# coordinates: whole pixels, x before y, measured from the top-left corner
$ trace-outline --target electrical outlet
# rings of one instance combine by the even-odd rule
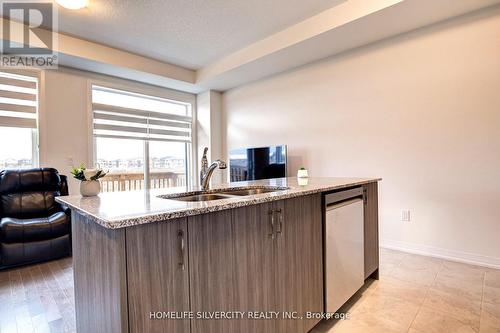
[[[72,166],[74,165],[74,161],[72,156],[68,156],[67,158],[67,162],[66,160],[68,166]]]
[[[401,221],[408,222],[412,221],[411,220],[411,214],[410,210],[401,210]]]

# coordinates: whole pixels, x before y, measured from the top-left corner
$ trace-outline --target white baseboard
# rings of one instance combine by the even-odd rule
[[[450,250],[429,246],[399,241],[389,240],[380,240],[380,247],[399,251],[433,257],[464,263],[498,269],[500,269],[500,258],[481,255],[459,251]]]

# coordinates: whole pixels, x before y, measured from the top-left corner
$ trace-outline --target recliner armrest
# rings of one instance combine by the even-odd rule
[[[67,176],[63,175],[59,175],[61,180],[61,187],[60,192],[61,196],[65,196],[69,195],[68,187]]]
[[[61,180],[61,185],[60,194],[61,196],[65,196],[69,195],[68,187],[67,176],[63,175],[59,175]],[[63,204],[60,204],[61,209],[66,215],[71,216],[71,209],[67,206]]]
[[[67,215],[71,217],[71,209],[67,206],[63,204],[60,204],[61,208],[62,211]]]

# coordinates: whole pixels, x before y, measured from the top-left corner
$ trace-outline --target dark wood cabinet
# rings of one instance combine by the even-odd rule
[[[321,194],[312,195],[299,197],[282,201],[277,208],[281,225],[281,233],[277,234],[276,278],[278,310],[293,315],[305,318],[301,320],[283,318],[278,321],[279,325],[277,332],[288,333],[301,333],[310,331],[319,321],[318,319],[305,319],[306,312],[314,312],[319,313],[323,312],[323,272],[322,219]]]
[[[107,229],[97,224],[93,221],[82,215],[72,212],[72,234],[75,302],[76,318],[76,327],[78,332],[128,332],[127,303],[126,267],[125,236],[125,229],[113,230]]]
[[[310,331],[320,319],[305,319],[306,312],[320,313],[324,311],[322,193],[292,198],[161,222],[150,223],[113,230],[102,227],[86,216],[73,212],[73,243],[77,329],[84,332],[110,332],[255,333],[304,333]],[[365,184],[364,231],[365,276],[378,278],[378,205],[377,182]],[[155,312],[180,314],[184,312],[192,314],[194,319],[155,319]],[[211,314],[240,311],[245,313],[244,318],[224,319],[208,319]],[[273,319],[250,319],[247,314],[252,311],[265,312],[278,312],[278,317]]]
[[[196,312],[231,311],[270,311],[274,309],[275,289],[274,269],[275,263],[274,254],[275,248],[272,236],[270,223],[272,204],[262,204],[197,216],[189,218],[189,248],[190,258],[191,311]],[[270,332],[275,332],[275,322],[271,320],[250,319],[246,317],[235,319],[215,320],[193,319],[192,323],[191,332],[196,333],[217,332]]]
[[[377,182],[375,182],[364,185],[364,195],[365,199],[364,212],[364,250],[365,272],[365,279],[369,277],[378,279],[379,259],[379,245],[378,222],[378,186]]]
[[[191,306],[192,311],[275,311],[279,312],[279,320],[240,319],[236,320],[193,320],[192,333],[219,332],[308,332],[319,320],[315,319],[296,320],[307,312],[323,312],[323,287],[321,195],[318,194],[219,212],[189,218],[189,239]],[[281,318],[285,314],[294,317],[289,319]]]
[[[188,218],[190,265],[189,269],[191,310],[195,313],[200,312],[229,311],[236,311],[236,298],[237,282],[235,278],[237,266],[234,247],[234,230],[231,221],[231,209],[218,212],[196,216]],[[208,333],[214,333],[235,332],[236,320],[216,320],[192,319],[191,332]]]
[[[276,289],[274,274],[274,267],[276,266],[275,247],[272,231],[271,220],[273,212],[272,202],[263,204],[234,209],[232,217],[234,232],[234,240],[236,264],[236,280],[238,284],[236,292],[237,296],[236,300],[237,308],[243,311],[271,311],[275,309],[274,305]],[[276,332],[276,323],[272,320],[248,319],[238,320],[236,332],[243,332],[250,333],[254,332],[271,333]]]
[[[181,319],[156,318],[150,313],[174,311],[179,312],[190,311],[189,298],[189,282],[188,269],[189,265],[187,251],[187,219],[183,218],[173,221],[142,225],[125,229],[126,233],[128,300],[129,322],[130,332],[163,332],[182,333],[189,332],[190,328],[189,318]]]

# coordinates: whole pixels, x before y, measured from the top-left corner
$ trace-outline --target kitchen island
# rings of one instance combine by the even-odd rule
[[[364,189],[364,257],[365,277],[378,276],[378,221],[377,182],[381,179],[369,178],[311,178],[299,185],[297,178],[275,179],[224,184],[208,192],[217,200],[185,201],[200,199],[199,193],[178,189],[168,189],[107,193],[85,198],[78,196],[60,197],[56,200],[72,208],[72,232],[77,332],[289,332],[306,333],[320,321],[318,315],[324,311],[323,272],[323,194],[359,186]]]

